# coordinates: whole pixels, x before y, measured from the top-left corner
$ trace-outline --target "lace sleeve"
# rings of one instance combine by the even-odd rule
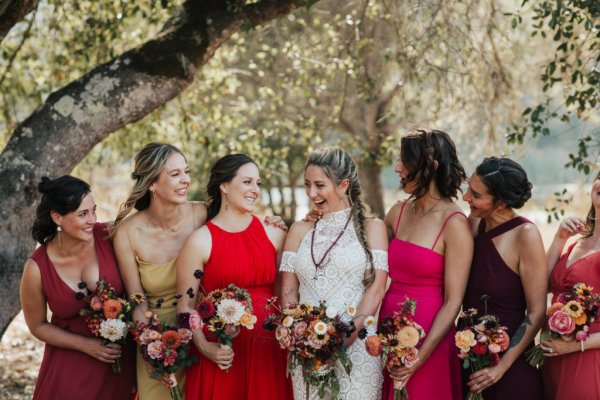
[[[296,253],[297,252],[285,251],[282,254],[281,261],[279,269],[280,272],[286,272],[295,273]],[[386,261],[387,263],[387,259],[386,257]]]
[[[373,256],[373,265],[374,269],[382,270],[386,272],[389,272],[388,263],[388,253],[386,250],[382,250],[374,249],[376,250],[371,250],[371,252]]]

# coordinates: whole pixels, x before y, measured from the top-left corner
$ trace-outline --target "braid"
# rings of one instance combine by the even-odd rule
[[[352,204],[351,211],[353,219],[353,222],[356,234],[364,250],[367,261],[369,266],[362,281],[365,287],[367,287],[374,282],[375,276],[373,261],[373,256],[368,244],[366,236],[366,226],[365,207],[360,196],[360,189],[352,185],[350,192],[350,199]]]

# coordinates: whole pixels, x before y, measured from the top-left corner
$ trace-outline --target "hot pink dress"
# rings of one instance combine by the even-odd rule
[[[398,304],[404,302],[406,297],[416,300],[415,320],[428,333],[437,314],[443,303],[444,293],[444,256],[432,250],[435,246],[448,220],[456,214],[465,215],[459,212],[452,213],[445,221],[432,247],[428,248],[395,238],[406,201],[401,208],[394,234],[388,250],[389,276],[393,280],[383,300],[379,316],[380,320],[398,310]],[[411,400],[462,400],[461,376],[457,349],[454,344],[455,329],[453,327],[442,340],[426,362],[410,378],[407,384],[407,389]],[[386,371],[384,375],[383,400],[394,400],[393,381]]]
[[[555,400],[595,400],[600,399],[600,349],[587,349],[582,353],[578,351],[557,357],[546,357],[543,369],[543,374],[545,398]],[[550,290],[554,296],[564,292],[572,290],[574,284],[582,282],[589,286],[593,287],[596,292],[600,291],[600,252],[590,254],[575,261],[567,268],[568,257],[576,243],[575,242],[559,260],[553,269],[550,278]],[[600,323],[595,323],[590,325],[589,333],[600,332]]]

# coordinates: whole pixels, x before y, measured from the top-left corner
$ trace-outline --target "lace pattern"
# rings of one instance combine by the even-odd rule
[[[289,251],[284,251],[282,254],[279,271],[282,272],[287,272],[294,273],[295,271],[294,265],[296,261],[296,255],[297,253]]]

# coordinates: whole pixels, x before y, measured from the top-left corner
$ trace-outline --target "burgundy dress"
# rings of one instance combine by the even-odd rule
[[[485,303],[480,299],[484,295],[488,295],[487,312],[496,316],[500,319],[500,323],[508,328],[507,333],[511,338],[526,316],[526,301],[523,286],[519,275],[507,266],[497,251],[492,239],[530,221],[522,217],[516,217],[485,232],[485,221],[481,220],[474,243],[474,254],[468,283],[462,309],[477,308],[479,317],[485,314]],[[530,365],[523,353],[505,373],[498,382],[484,391],[482,396],[487,400],[502,399],[519,400],[533,400],[542,398],[542,384],[540,372]],[[472,371],[463,369],[463,383],[466,383]],[[465,385],[464,393],[468,395],[468,389]]]
[[[44,353],[33,397],[36,400],[58,399],[65,400],[77,400],[89,398],[101,400],[117,400],[132,399],[135,382],[135,349],[133,345],[123,348],[121,362],[122,373],[114,373],[110,364],[102,362],[80,351],[61,348],[46,344]],[[43,292],[52,313],[51,323],[64,330],[83,336],[93,337],[83,317],[79,316],[79,311],[86,306],[86,300],[76,300],[76,292],[61,279],[48,257],[46,246],[42,245],[30,256],[38,264],[41,275]],[[99,277],[107,280],[120,294],[124,290],[111,243],[108,238],[105,225],[97,223],[93,231],[99,267]]]
[[[583,353],[579,351],[556,357],[547,357],[544,364],[543,370],[545,399],[568,400],[574,399],[581,400],[595,400],[600,399],[600,349],[586,349]],[[574,284],[582,282],[589,286],[593,287],[596,292],[600,291],[600,252],[590,254],[575,261],[567,269],[567,259],[576,243],[575,242],[559,260],[553,270],[550,277],[550,290],[554,296],[562,292],[572,290]],[[589,333],[600,332],[600,323],[590,324]]]

